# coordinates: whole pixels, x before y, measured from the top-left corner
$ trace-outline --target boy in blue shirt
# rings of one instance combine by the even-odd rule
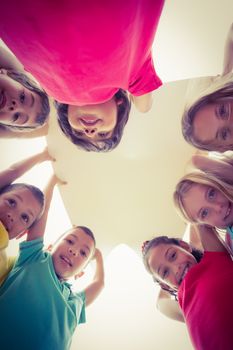
[[[14,349],[35,350],[40,349],[47,350],[62,350],[70,348],[72,337],[77,324],[85,322],[85,306],[94,301],[103,287],[104,281],[103,259],[99,250],[95,248],[95,239],[92,232],[88,228],[81,226],[70,229],[56,243],[51,252],[43,251],[43,236],[54,187],[58,180],[54,175],[50,180],[45,190],[45,209],[43,215],[29,231],[27,237],[27,241],[20,243],[19,256],[14,267],[0,289],[0,330],[0,343],[2,349]],[[92,282],[82,293],[74,293],[67,281],[70,277],[78,277],[82,275],[82,270],[93,257],[96,262],[96,270]],[[9,330],[14,330],[13,334]]]

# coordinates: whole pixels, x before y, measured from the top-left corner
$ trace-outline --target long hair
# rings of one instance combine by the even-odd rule
[[[68,105],[60,103],[56,101],[55,106],[57,110],[57,116],[59,125],[64,134],[69,138],[71,142],[84,150],[88,151],[101,152],[105,152],[113,150],[119,143],[122,137],[124,128],[128,120],[131,104],[126,91],[120,89],[114,96],[116,102],[122,99],[122,103],[117,104],[117,122],[112,134],[111,138],[103,140],[93,143],[90,141],[80,138],[79,133],[73,128],[71,126],[68,120]]]
[[[151,249],[162,244],[171,244],[175,245],[180,246],[180,243],[181,239],[177,238],[170,238],[166,236],[158,236],[144,243],[142,249],[142,256],[144,265],[147,271],[151,274],[152,274],[148,261],[149,256],[150,252]],[[153,276],[153,280],[160,285],[161,288],[167,291],[177,299],[177,291],[173,289],[165,283],[160,281],[161,280],[157,279]],[[191,249],[191,253],[199,264],[203,256],[203,253],[199,250],[195,248],[190,245],[192,250]]]
[[[41,126],[45,123],[48,118],[49,113],[50,111],[49,100],[47,95],[44,90],[38,87],[35,82],[34,82],[26,75],[20,72],[12,71],[14,70],[10,70],[6,72],[8,76],[22,85],[29,90],[35,93],[40,96],[41,104],[41,110],[39,114],[38,114],[36,118],[36,122],[35,126],[22,126],[10,125],[2,124],[0,123],[1,127],[2,127],[8,130],[14,130],[12,131],[23,130],[29,130],[37,128]]]
[[[200,92],[198,97],[193,98],[186,106],[182,118],[182,132],[184,137],[186,141],[195,147],[204,150],[215,151],[213,150],[223,152],[232,148],[233,150],[233,144],[226,147],[216,140],[206,142],[198,140],[198,136],[194,134],[194,129],[193,125],[197,112],[203,107],[209,104],[218,103],[228,100],[233,100],[233,77],[231,72],[223,77],[218,77],[212,80],[210,85],[204,91]]]

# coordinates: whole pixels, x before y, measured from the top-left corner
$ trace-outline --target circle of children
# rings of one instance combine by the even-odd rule
[[[45,0],[32,2],[22,0],[16,11],[12,9],[17,1],[9,0],[1,4],[1,10],[0,37],[13,53],[2,48],[0,54],[0,137],[35,137],[44,135],[48,132],[49,100],[55,104],[59,126],[70,141],[87,151],[105,152],[114,149],[119,143],[129,116],[131,102],[142,112],[147,112],[152,106],[152,92],[162,84],[154,69],[151,48],[163,6],[164,0],[136,0],[109,2],[102,8],[93,1],[87,2],[66,1],[53,4]],[[43,152],[15,164],[0,173],[0,217],[1,223],[0,250],[0,343],[2,349],[69,349],[74,331],[78,323],[85,322],[85,307],[94,301],[104,286],[104,273],[102,253],[95,247],[95,239],[91,230],[84,226],[71,227],[47,250],[43,250],[43,236],[54,187],[63,183],[53,174],[43,192],[35,186],[16,182],[18,178],[38,163],[54,160],[46,148]],[[162,236],[145,241],[142,246],[142,256],[146,269],[161,288],[157,305],[161,312],[174,319],[185,322],[195,349],[215,350],[219,349],[232,350],[233,280],[233,266],[231,256],[233,245],[233,162],[231,156],[212,157],[206,152],[201,152],[192,159],[193,171],[185,175],[176,186],[174,193],[174,204],[179,214],[190,225],[192,234],[196,235],[198,244],[191,245],[181,239]],[[197,96],[186,106],[182,119],[182,133],[187,142],[202,150],[223,152],[233,149],[233,26],[227,35],[223,74],[212,78],[208,87]],[[80,277],[84,268],[94,258],[96,268],[93,280],[83,292],[75,293],[67,281],[72,277]],[[19,256],[7,257],[6,248],[10,240],[23,235],[26,239],[19,244]],[[8,330],[14,328],[14,337]],[[89,16],[87,21],[80,20],[85,16]],[[127,42],[123,39],[127,31]]]

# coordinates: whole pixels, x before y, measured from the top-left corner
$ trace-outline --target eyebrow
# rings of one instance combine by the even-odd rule
[[[35,99],[32,93],[31,94],[31,101],[32,99],[30,107],[33,107],[35,100]]]

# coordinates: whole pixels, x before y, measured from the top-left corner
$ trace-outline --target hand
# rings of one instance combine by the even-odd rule
[[[98,260],[103,258],[102,255],[101,251],[97,248],[95,248],[95,250],[94,254],[92,258],[94,260]]]
[[[51,180],[55,187],[56,183],[58,185],[65,185],[68,183],[64,180],[62,180],[55,174],[53,174]]]

